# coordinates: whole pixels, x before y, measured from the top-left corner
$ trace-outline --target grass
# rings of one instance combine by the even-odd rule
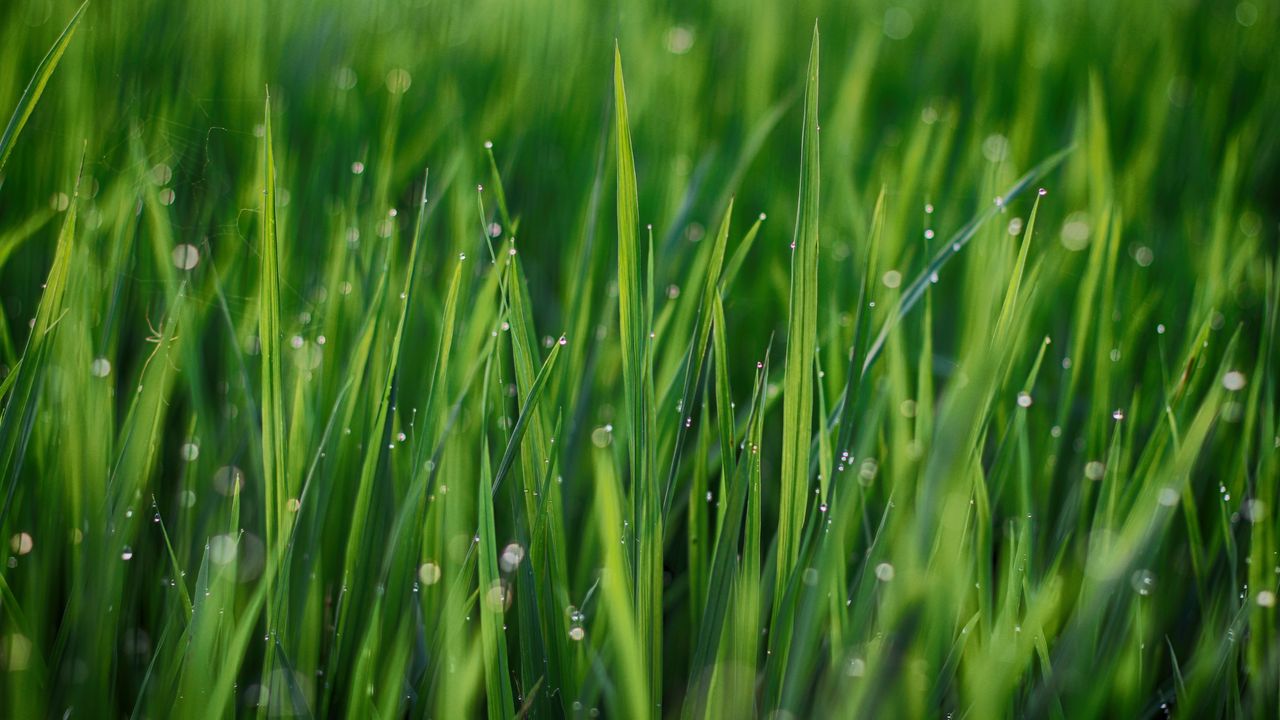
[[[1273,3],[924,2],[617,6],[585,2],[93,2],[15,0],[0,10],[0,112],[11,112],[0,146],[0,717],[193,717],[1269,717],[1280,708],[1277,515],[1280,444],[1277,258],[1280,80],[1271,52],[1280,17]]]

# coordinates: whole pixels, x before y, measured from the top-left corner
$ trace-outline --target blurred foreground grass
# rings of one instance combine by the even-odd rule
[[[0,7],[0,102],[30,119],[0,147],[0,539],[0,716],[13,717],[429,716],[1136,717],[1273,716],[1280,705],[1277,328],[1280,135],[1279,8],[1273,1],[714,3],[152,0],[87,5],[37,104],[19,98],[77,7],[62,0],[11,0]]]

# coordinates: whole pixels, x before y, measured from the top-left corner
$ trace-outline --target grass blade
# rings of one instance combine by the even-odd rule
[[[783,387],[783,436],[778,534],[777,572],[778,586],[786,585],[798,556],[801,530],[805,519],[808,490],[814,389],[814,357],[816,349],[819,235],[819,195],[818,62],[819,34],[815,24],[806,75],[800,187],[792,257],[788,328]]]
[[[33,111],[53,73],[70,43],[84,11],[88,5],[87,0],[77,10],[51,48],[41,61],[19,100],[18,104],[0,139],[0,170],[2,172],[17,139]]]

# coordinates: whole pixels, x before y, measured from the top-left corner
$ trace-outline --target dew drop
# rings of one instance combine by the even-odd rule
[[[171,254],[171,259],[174,266],[181,270],[190,270],[194,268],[198,265],[200,258],[199,250],[193,245],[189,244],[180,244],[174,248]]]
[[[90,372],[94,377],[103,378],[110,374],[111,368],[111,363],[106,357],[98,357],[91,363]]]

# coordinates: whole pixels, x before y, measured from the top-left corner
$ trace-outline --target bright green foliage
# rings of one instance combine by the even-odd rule
[[[968,718],[1275,717],[1280,705],[1280,347],[1280,149],[1272,126],[1280,115],[1280,8],[1273,2],[1096,1],[595,3],[588,0],[189,0],[8,0],[0,11],[0,335],[0,717]]]

